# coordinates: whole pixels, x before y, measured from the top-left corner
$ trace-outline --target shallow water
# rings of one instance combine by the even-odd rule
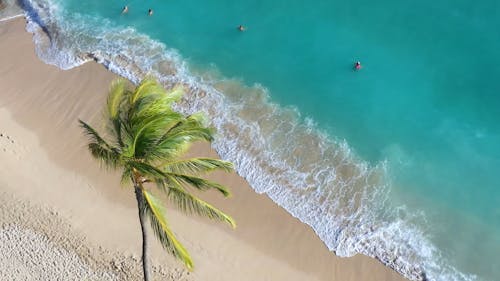
[[[497,178],[500,161],[500,100],[498,78],[500,74],[500,37],[495,29],[500,25],[500,4],[494,1],[471,2],[467,1],[362,1],[347,3],[340,1],[158,1],[130,1],[128,14],[120,14],[125,1],[91,1],[57,0],[48,5],[34,5],[45,1],[27,1],[39,13],[39,23],[50,27],[52,46],[42,56],[46,61],[65,67],[71,67],[86,59],[74,60],[75,55],[92,52],[113,70],[133,79],[139,71],[155,73],[165,82],[181,82],[190,84],[192,97],[183,107],[185,111],[204,110],[212,117],[221,137],[215,145],[221,155],[237,164],[239,173],[246,177],[257,192],[264,192],[295,216],[312,226],[328,247],[344,257],[359,252],[375,257],[408,276],[413,276],[411,268],[416,267],[434,280],[467,280],[476,275],[481,280],[500,280],[500,269],[492,262],[500,258],[500,182]],[[357,59],[363,63],[362,71],[352,71],[352,65]],[[247,27],[246,32],[238,32],[236,28],[240,23]],[[154,16],[147,17],[148,8],[154,8]]]

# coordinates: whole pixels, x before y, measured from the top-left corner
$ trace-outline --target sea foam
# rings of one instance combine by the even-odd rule
[[[337,139],[320,130],[311,119],[301,117],[296,109],[282,107],[272,102],[265,87],[258,85],[247,87],[238,80],[226,78],[214,71],[200,71],[193,73],[177,51],[130,28],[119,27],[106,20],[79,14],[66,13],[59,1],[25,0],[23,4],[28,20],[27,30],[33,33],[38,56],[44,61],[64,69],[75,67],[90,60],[96,60],[112,71],[136,83],[146,75],[153,75],[167,87],[180,84],[186,86],[187,94],[177,108],[185,114],[201,111],[208,115],[218,134],[213,146],[222,158],[234,162],[237,172],[247,180],[256,192],[266,194],[276,203],[303,222],[311,226],[326,246],[338,256],[346,257],[361,253],[379,260],[411,280],[475,280],[474,276],[462,274],[447,263],[437,248],[431,243],[422,227],[424,223],[424,216],[407,212],[403,206],[394,206],[389,202],[390,182],[385,163],[380,163],[374,166],[359,158],[345,141]]]

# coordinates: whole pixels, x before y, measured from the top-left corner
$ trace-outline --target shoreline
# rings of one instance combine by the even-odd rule
[[[24,196],[28,202],[50,206],[72,221],[72,227],[94,245],[117,252],[139,256],[139,228],[135,212],[135,207],[131,193],[119,188],[117,178],[101,171],[85,150],[83,137],[76,123],[78,117],[95,124],[98,120],[109,83],[116,76],[92,61],[67,72],[42,63],[34,54],[34,45],[21,20],[17,19],[0,23],[0,35],[4,39],[0,44],[0,55],[5,64],[0,66],[1,104],[12,116],[12,132],[21,132],[23,128],[37,137],[29,143],[20,137],[19,142],[24,146],[48,154],[41,167],[61,168],[60,176],[76,180],[78,184],[70,189],[77,197],[53,199],[57,191],[67,190],[66,185],[59,183],[54,188],[46,181],[42,188],[49,188],[53,194],[33,194],[28,186],[21,188],[12,187],[8,191]],[[209,194],[208,200],[235,217],[238,227],[235,232],[212,222],[182,215],[172,209],[171,218],[173,228],[185,242],[195,261],[196,271],[189,276],[195,280],[233,280],[235,275],[240,280],[405,280],[400,275],[373,259],[358,255],[352,258],[338,258],[330,251],[309,227],[294,218],[264,195],[259,195],[240,177],[234,174],[228,175],[218,174],[214,176],[231,187],[234,196],[226,201]],[[162,249],[156,248],[153,254],[153,263],[168,265],[182,271],[181,265],[172,261]],[[206,145],[194,147],[191,152],[197,155],[216,156],[215,152]],[[25,175],[12,169],[12,173],[29,180]],[[15,155],[9,164],[18,165]],[[108,217],[97,217],[106,212],[110,212]],[[90,212],[84,202],[93,208]],[[195,234],[205,231],[203,237]],[[227,269],[227,263],[231,264],[232,268]],[[114,222],[110,225],[106,218]],[[24,154],[27,159],[32,155]],[[23,78],[30,82],[25,84]]]

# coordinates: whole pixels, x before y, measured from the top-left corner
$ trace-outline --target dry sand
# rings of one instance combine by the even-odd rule
[[[0,23],[0,280],[139,280],[141,272],[140,263],[140,230],[133,192],[130,187],[120,187],[118,174],[101,170],[85,150],[85,140],[77,124],[78,117],[99,127],[102,107],[109,83],[116,76],[94,62],[68,71],[63,71],[43,63],[35,55],[31,35],[25,32],[23,19]],[[233,198],[223,200],[214,194],[208,194],[206,198],[233,216],[239,225],[236,230],[200,218],[188,217],[173,209],[168,209],[171,224],[194,258],[195,272],[188,272],[162,250],[156,242],[152,243],[151,254],[155,278],[159,280],[235,280],[239,281],[274,280],[404,280],[401,276],[369,257],[339,258],[329,251],[310,228],[291,216],[265,196],[256,194],[243,179],[235,174],[217,174],[213,176],[233,189]],[[217,156],[207,145],[197,145],[190,152],[199,156]]]

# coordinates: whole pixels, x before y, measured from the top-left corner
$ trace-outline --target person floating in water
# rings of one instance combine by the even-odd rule
[[[128,6],[124,6],[124,8],[122,10],[122,14],[124,14],[128,12]]]
[[[362,67],[361,63],[358,61],[354,64],[354,70],[360,70]]]
[[[242,32],[246,30],[246,29],[243,25],[239,25],[237,29]]]
[[[148,15],[151,16],[153,15],[153,10],[151,9],[148,10]]]

